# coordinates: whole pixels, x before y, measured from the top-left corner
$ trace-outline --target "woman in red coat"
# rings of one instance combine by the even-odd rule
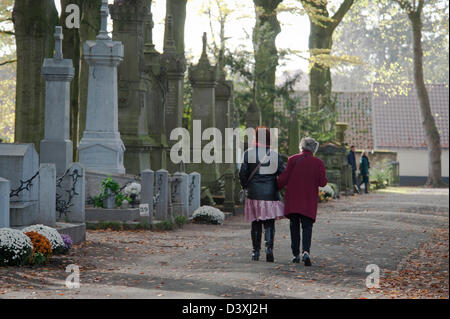
[[[277,181],[279,189],[286,187],[284,215],[290,219],[291,247],[294,257],[292,261],[295,263],[300,263],[300,224],[301,222],[303,239],[302,244],[302,259],[306,266],[311,266],[310,255],[310,249],[312,233],[312,226],[316,219],[318,203],[318,186],[322,187],[327,184],[326,171],[323,161],[313,155],[318,149],[319,143],[312,138],[306,137],[300,141],[300,149],[301,153],[289,157],[286,170],[279,176]]]

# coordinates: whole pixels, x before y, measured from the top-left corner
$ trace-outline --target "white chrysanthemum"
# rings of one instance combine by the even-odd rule
[[[10,264],[14,265],[21,264],[20,260],[22,260],[32,252],[33,247],[30,238],[20,231],[15,229],[5,228],[0,228],[0,264],[8,265]]]
[[[205,205],[200,207],[194,211],[193,216],[192,216],[194,220],[201,221],[205,221],[213,223],[221,224],[224,222],[225,216],[223,212],[218,209],[211,206],[209,206]]]
[[[334,197],[334,193],[335,195],[333,188],[329,185],[327,183],[327,185],[323,187],[319,187],[319,191],[323,191],[324,193],[330,195],[328,196]]]
[[[125,187],[124,192],[125,194],[130,195],[134,194],[135,195],[139,195],[141,191],[141,185],[139,183],[133,182]]]
[[[39,225],[34,225],[26,227],[21,231],[24,233],[31,231],[37,232],[38,233],[46,237],[50,242],[52,246],[52,249],[54,252],[64,250],[64,242],[61,236],[57,230],[53,228],[44,225],[38,224]]]

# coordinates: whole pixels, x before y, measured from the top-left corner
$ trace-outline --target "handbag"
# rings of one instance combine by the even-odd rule
[[[241,204],[243,204],[248,195],[247,187],[251,180],[253,178],[257,171],[261,166],[265,159],[267,158],[268,154],[269,153],[266,153],[262,160],[261,160],[255,168],[251,173],[245,184],[239,194],[239,199]]]

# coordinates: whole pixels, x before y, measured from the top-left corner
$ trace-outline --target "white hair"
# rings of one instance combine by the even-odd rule
[[[299,147],[301,151],[309,151],[313,153],[316,153],[318,149],[319,145],[319,144],[314,138],[308,137],[303,137],[300,142]]]

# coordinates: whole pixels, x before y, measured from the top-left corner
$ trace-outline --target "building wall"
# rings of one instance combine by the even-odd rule
[[[397,158],[400,164],[400,176],[428,176],[428,155],[426,149],[391,149],[397,152]],[[449,149],[443,149],[441,157],[442,165],[442,177],[449,177]]]

